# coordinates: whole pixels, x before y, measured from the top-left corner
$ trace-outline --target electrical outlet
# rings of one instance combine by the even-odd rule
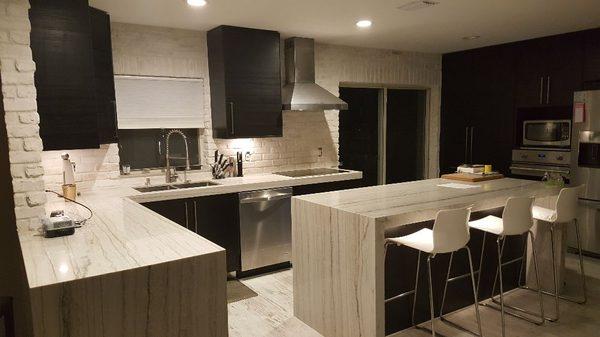
[[[251,152],[249,151],[248,150],[245,154],[245,161],[250,161],[251,159]]]

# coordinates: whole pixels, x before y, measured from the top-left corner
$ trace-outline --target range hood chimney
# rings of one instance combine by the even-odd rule
[[[311,111],[320,110],[332,110],[330,109],[344,110],[348,109],[348,104],[315,83],[314,43],[314,39],[293,37],[285,40],[285,61],[286,83],[282,90],[283,110],[307,110]]]

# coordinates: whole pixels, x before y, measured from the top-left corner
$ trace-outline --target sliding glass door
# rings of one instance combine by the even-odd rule
[[[427,91],[423,89],[370,88],[340,87],[340,98],[347,102],[349,106],[348,110],[340,112],[339,122],[340,167],[363,171],[363,185],[368,186],[417,180],[425,178],[426,144],[426,133],[425,122],[427,107]]]

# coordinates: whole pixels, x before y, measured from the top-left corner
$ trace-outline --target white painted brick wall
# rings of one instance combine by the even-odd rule
[[[309,112],[285,111],[283,115],[283,137],[230,140],[214,139],[208,134],[205,138],[207,142],[214,141],[215,147],[209,147],[211,151],[206,151],[210,161],[213,161],[212,155],[217,147],[220,152],[233,157],[237,151],[251,152],[251,160],[244,163],[244,174],[262,173],[303,168],[337,166],[338,158],[336,148],[337,144],[332,137],[327,118],[329,114],[322,111]],[[322,148],[322,157],[320,153],[319,148]]]
[[[83,190],[100,185],[106,185],[112,183],[106,180],[113,180],[119,177],[119,165],[118,144],[102,144],[99,149],[93,149],[44,151],[42,154],[42,162],[45,173],[43,177],[46,187],[59,191],[63,182],[61,152],[68,152],[71,161],[75,163],[75,179],[78,190]]]
[[[427,164],[429,177],[439,177],[439,139],[441,95],[441,55],[412,52],[362,48],[317,44],[315,50],[315,62],[316,82],[338,96],[340,84],[363,84],[394,87],[423,88],[429,91],[429,113],[426,119],[428,128],[428,160]],[[338,124],[330,123],[333,139],[338,139]],[[331,121],[339,122],[336,111],[330,117]]]
[[[338,164],[339,132],[338,111],[298,112],[283,112],[283,137],[240,140],[229,140],[213,139],[210,112],[210,96],[206,36],[204,32],[116,23],[112,22],[112,29],[114,69],[117,74],[201,77],[205,79],[203,117],[205,128],[202,136],[203,164],[212,162],[214,149],[231,156],[237,151],[250,151],[252,160],[245,164],[247,173],[259,173],[311,167],[334,166]],[[317,44],[315,53],[316,63],[316,82],[337,95],[341,83],[356,83],[416,87],[429,89],[429,176],[438,176],[439,115],[441,79],[441,55],[347,47]],[[319,157],[318,147],[323,148],[323,156]]]
[[[18,230],[25,230],[37,228],[40,223],[39,219],[44,213],[44,205],[46,201],[46,196],[44,192],[43,169],[41,165],[42,142],[39,136],[39,117],[37,113],[36,92],[34,85],[34,78],[35,64],[32,59],[29,37],[30,31],[30,24],[28,16],[29,2],[25,0],[0,0],[0,69],[2,77],[2,91],[4,99],[5,118],[9,140],[9,157],[13,182],[16,218]]]

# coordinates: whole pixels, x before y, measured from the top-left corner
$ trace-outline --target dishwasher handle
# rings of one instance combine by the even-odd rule
[[[273,201],[284,199],[293,197],[291,193],[272,193],[274,194],[261,195],[263,196],[249,197],[241,198],[240,201],[241,204],[252,203],[264,202]]]

